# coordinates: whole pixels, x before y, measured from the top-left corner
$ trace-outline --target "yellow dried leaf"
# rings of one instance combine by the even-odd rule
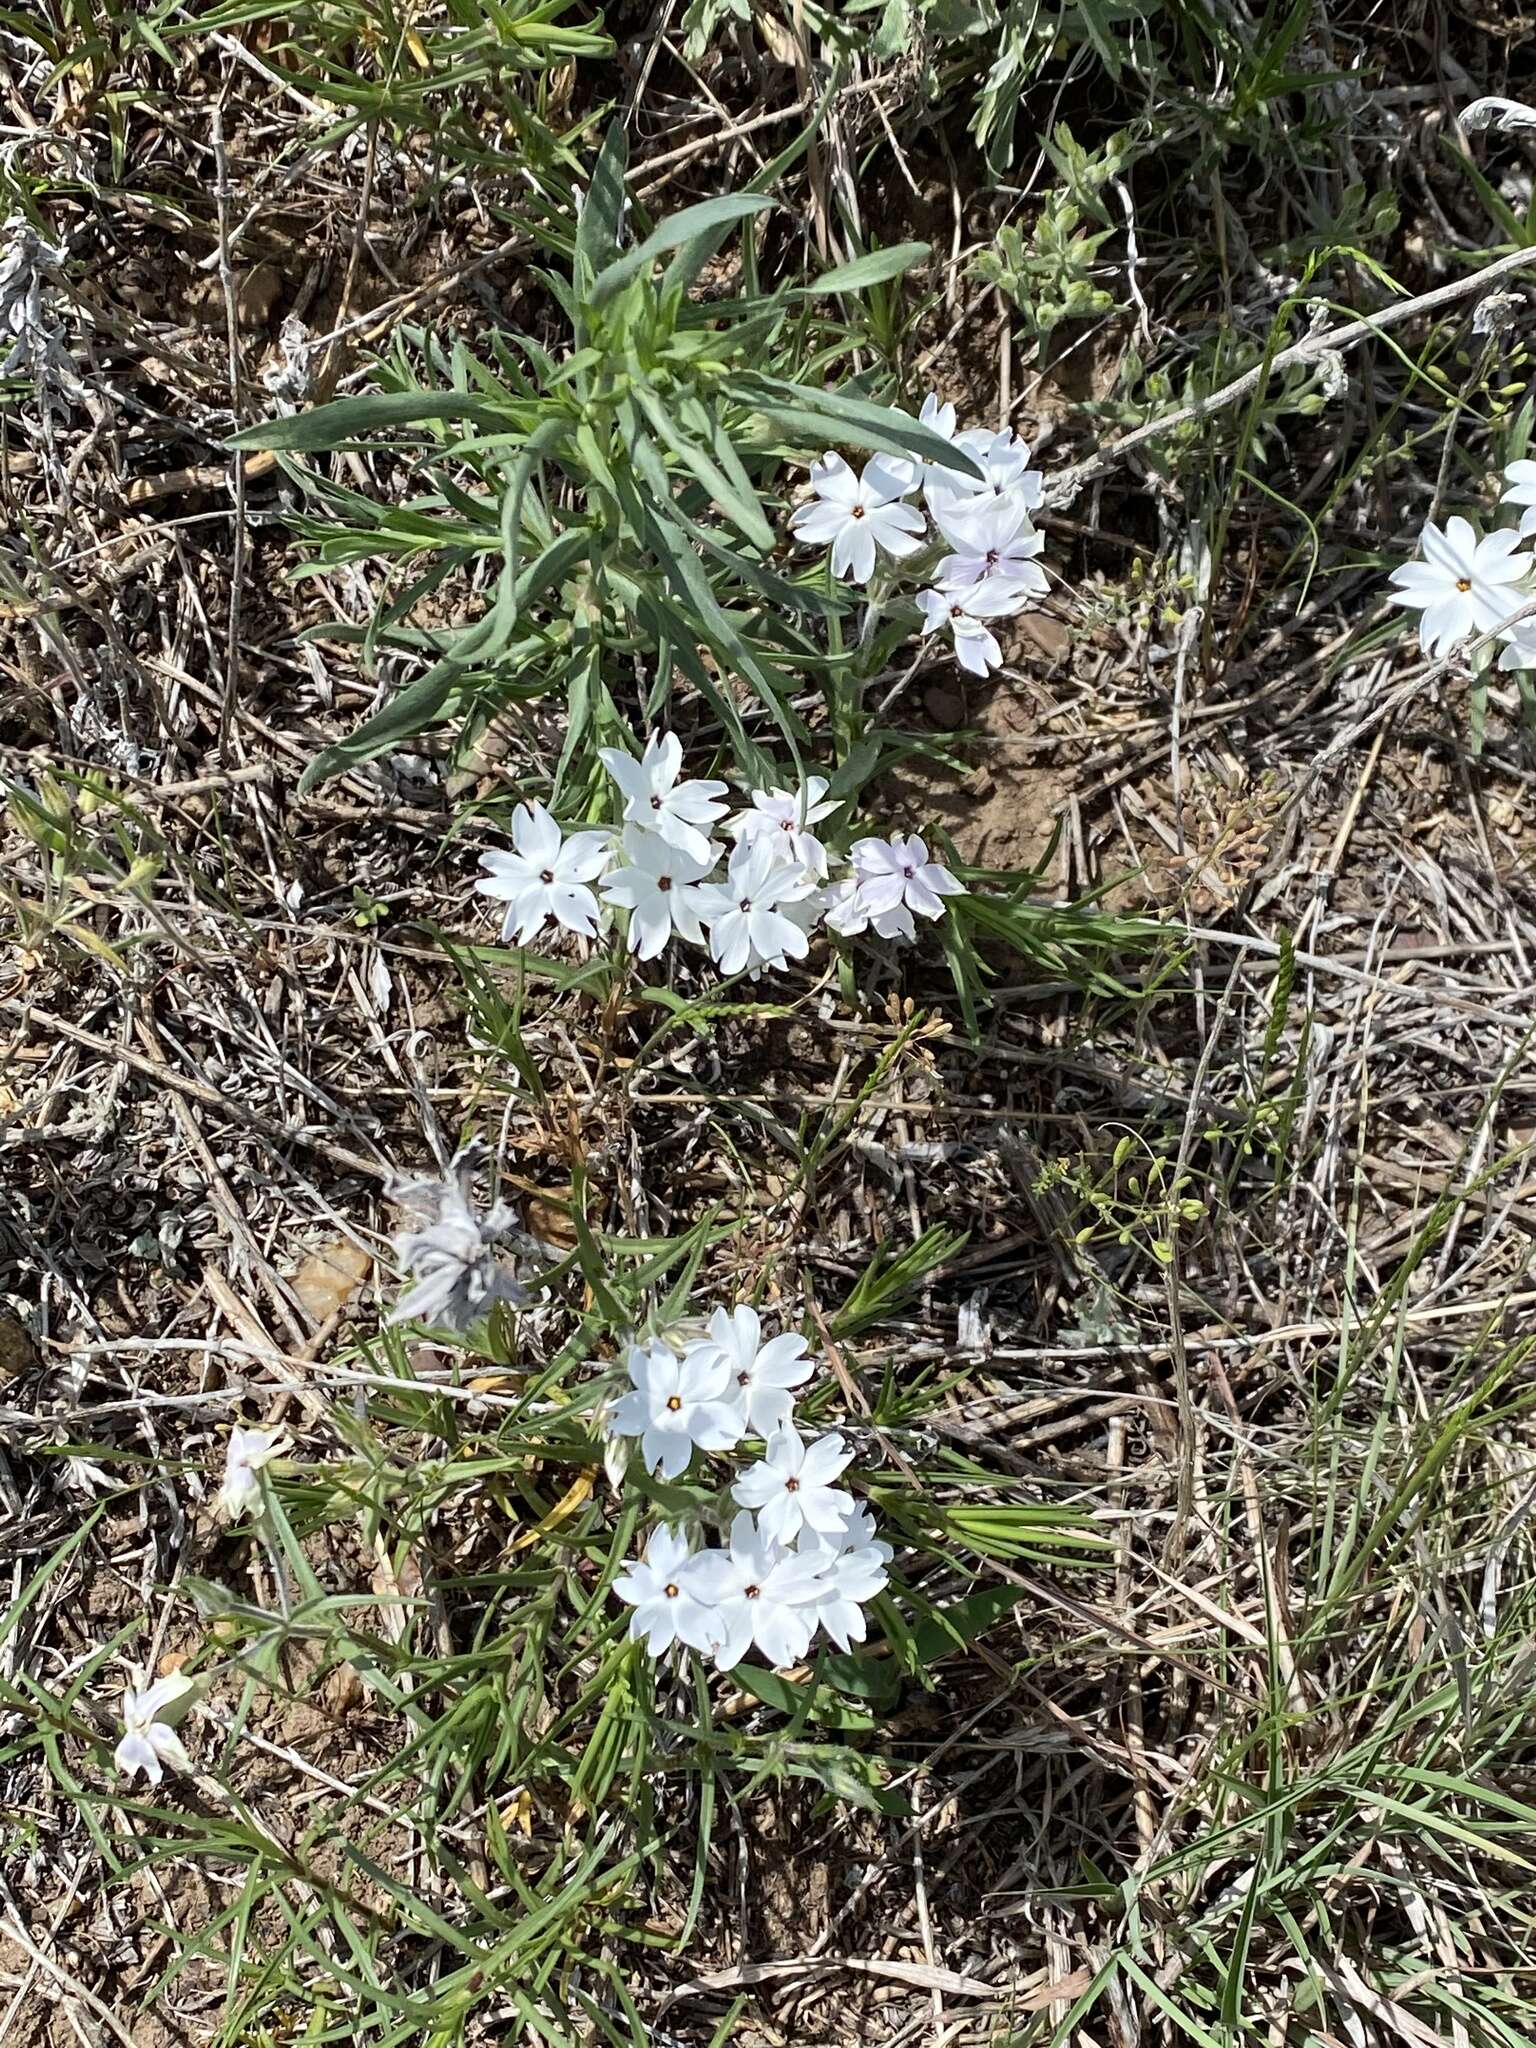
[[[577,1242],[577,1233],[567,1207],[559,1206],[535,1192],[529,1195],[526,1205],[526,1220],[529,1231],[537,1238],[547,1243],[566,1248],[573,1247]]]
[[[293,1291],[307,1314],[318,1323],[323,1323],[340,1309],[365,1279],[372,1261],[367,1249],[345,1239],[338,1239],[307,1255],[292,1280]]]
[[[541,1537],[573,1516],[590,1497],[593,1490],[595,1475],[591,1469],[582,1471],[558,1502],[531,1528],[523,1532],[515,1541],[512,1548],[517,1551],[527,1548]]]
[[[526,1788],[519,1787],[499,1813],[505,1833],[521,1833],[525,1839],[531,1839],[534,1809],[530,1794]]]

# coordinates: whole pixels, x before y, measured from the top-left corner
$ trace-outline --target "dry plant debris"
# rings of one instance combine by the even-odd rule
[[[1390,587],[1426,521],[1515,525],[1498,480],[1530,443],[1531,133],[1497,104],[1531,99],[1522,10],[915,0],[850,10],[729,0],[614,10],[510,0],[129,7],[54,0],[0,22],[0,661],[0,2040],[17,2048],[690,2044],[1521,2044],[1536,1991],[1536,1445],[1532,684],[1466,640],[1422,658]],[[618,824],[599,754],[663,728],[743,793],[791,760],[826,777],[847,831],[920,832],[967,890],[912,946],[824,933],[754,984],[676,946],[643,963],[609,940],[499,944],[473,880],[530,799],[576,829]],[[720,1538],[724,1472],[641,1478],[604,1423],[629,1338],[749,1303],[818,1359],[799,1409],[842,1441],[894,1554],[865,1639],[783,1670],[646,1656],[612,1587],[658,1519]],[[890,588],[848,592],[787,535],[812,462],[836,447],[863,463],[929,390],[1031,445],[1048,589],[971,674]],[[454,1213],[459,1331],[398,1316],[421,1199],[460,1158],[471,1225]],[[114,1768],[130,1693],[162,1780]]]

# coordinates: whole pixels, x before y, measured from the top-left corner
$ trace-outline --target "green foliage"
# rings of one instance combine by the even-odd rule
[[[1062,320],[1086,318],[1105,311],[1116,302],[1116,295],[1095,281],[1097,253],[1115,230],[1100,197],[1103,186],[1122,176],[1134,156],[1128,136],[1116,133],[1091,154],[1076,143],[1067,124],[1060,124],[1046,152],[1063,182],[1047,195],[1028,233],[1007,224],[999,230],[994,248],[981,252],[973,267],[978,280],[998,284],[1021,312],[1026,332],[1036,338],[1048,336]],[[1100,223],[1092,231],[1085,222]]]
[[[698,692],[717,721],[739,776],[761,782],[767,768],[766,738],[799,762],[810,732],[791,702],[807,677],[818,681],[849,744],[860,736],[858,652],[827,651],[820,633],[855,601],[776,564],[777,530],[764,501],[783,458],[830,443],[934,457],[945,446],[913,421],[825,383],[827,359],[815,359],[815,383],[796,381],[818,328],[804,301],[888,281],[926,252],[922,243],[873,253],[800,289],[756,290],[751,223],[773,204],[763,193],[724,195],[627,234],[623,130],[612,128],[600,153],[564,274],[542,274],[568,325],[568,352],[556,355],[529,335],[487,337],[487,360],[418,328],[406,330],[380,374],[382,390],[248,430],[237,445],[306,453],[360,444],[388,428],[428,488],[399,505],[376,503],[307,471],[306,485],[332,516],[309,524],[317,565],[383,557],[410,577],[357,638],[370,652],[388,646],[429,664],[358,731],[310,765],[305,787],[455,719],[471,739],[508,700],[554,695],[566,708],[566,736],[556,785],[591,773],[594,745],[628,729],[611,684],[620,669],[644,678],[637,725],[658,719],[679,687]],[[414,604],[464,571],[495,591],[489,609],[463,627],[419,630],[407,623]],[[737,293],[697,303],[691,289],[734,243]],[[752,708],[745,713],[727,677],[745,685]]]

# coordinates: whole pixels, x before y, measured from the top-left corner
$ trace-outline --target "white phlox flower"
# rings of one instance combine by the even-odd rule
[[[815,496],[791,515],[790,528],[802,546],[830,546],[832,574],[864,585],[871,579],[880,552],[898,561],[916,552],[922,546],[923,515],[900,500],[910,486],[902,481],[901,471],[882,468],[879,457],[867,464],[861,476],[839,455],[830,451],[811,468],[810,479]]]
[[[652,1534],[642,1559],[631,1562],[613,1584],[616,1595],[634,1608],[629,1625],[630,1639],[644,1639],[652,1656],[659,1657],[677,1641],[702,1653],[710,1650],[714,1635],[711,1611],[695,1592],[699,1555],[692,1552],[685,1536],[661,1526]]]
[[[291,1448],[291,1440],[285,1431],[235,1426],[227,1448],[223,1480],[217,1496],[218,1504],[231,1522],[261,1505],[259,1474],[264,1467]]]
[[[732,1488],[732,1497],[743,1507],[756,1510],[758,1528],[765,1537],[785,1545],[794,1542],[804,1528],[828,1534],[843,1530],[854,1507],[852,1495],[833,1484],[852,1459],[852,1448],[834,1431],[809,1444],[791,1424],[780,1429],[768,1440],[764,1458],[747,1470]]]
[[[809,776],[798,793],[776,788],[751,791],[752,809],[736,814],[727,828],[740,844],[768,839],[780,863],[795,863],[825,881],[829,869],[826,848],[809,828],[834,813],[840,806],[824,799],[830,784],[825,777]]]
[[[895,484],[903,495],[914,489],[922,476],[937,466],[921,458],[882,453],[871,460],[879,475]],[[956,439],[957,416],[955,405],[941,401],[936,392],[929,392],[923,401],[918,418],[919,423],[941,439],[952,442]]]
[[[1031,522],[1028,507],[1016,498],[1004,496],[976,501],[963,511],[935,511],[935,522],[954,551],[940,561],[934,572],[934,585],[942,590],[988,583],[1008,591],[1012,611],[1023,610],[1032,597],[1047,595],[1050,586],[1038,560],[1044,541]]]
[[[674,934],[693,944],[704,944],[698,905],[698,885],[715,865],[716,849],[709,844],[707,857],[699,859],[685,849],[637,825],[625,825],[623,836],[624,865],[612,871],[601,884],[603,900],[629,911],[628,946],[642,959],[650,959],[662,952]]]
[[[124,1695],[122,1705],[123,1734],[114,1751],[115,1766],[130,1782],[142,1771],[152,1786],[161,1783],[164,1766],[189,1775],[195,1769],[175,1731],[160,1718],[193,1689],[193,1681],[177,1672],[144,1687],[133,1688]]]
[[[625,1361],[632,1388],[613,1405],[610,1421],[617,1434],[639,1438],[645,1467],[670,1480],[678,1477],[688,1468],[695,1446],[706,1451],[732,1450],[742,1435],[742,1418],[729,1397],[727,1361],[709,1346],[697,1346],[682,1356],[661,1340],[631,1346]]]
[[[513,1208],[500,1202],[481,1215],[474,1196],[474,1177],[487,1156],[484,1144],[475,1139],[456,1153],[443,1177],[391,1180],[386,1192],[412,1218],[409,1226],[392,1239],[395,1257],[414,1282],[399,1299],[387,1319],[391,1326],[414,1319],[433,1327],[464,1332],[476,1326],[498,1300],[518,1306],[527,1300],[527,1292],[497,1253],[502,1242],[514,1231],[517,1219]]]
[[[814,1361],[807,1355],[804,1339],[790,1331],[763,1342],[761,1319],[753,1308],[743,1304],[728,1312],[723,1308],[713,1311],[701,1349],[710,1348],[727,1362],[728,1376],[726,1397],[737,1407],[745,1427],[766,1440],[791,1421],[794,1392],[814,1371]]]
[[[1517,553],[1521,536],[1514,528],[1501,529],[1480,538],[1466,518],[1452,516],[1443,529],[1427,521],[1419,539],[1424,560],[1405,564],[1391,574],[1391,601],[1420,611],[1419,632],[1422,649],[1432,656],[1444,654],[1472,634],[1488,632],[1519,608],[1532,557]]]
[[[611,856],[608,835],[594,831],[579,831],[566,836],[543,804],[528,802],[518,806],[511,821],[515,852],[496,850],[481,854],[481,866],[489,872],[474,884],[478,891],[507,903],[501,937],[527,944],[551,917],[568,930],[585,937],[594,937],[599,905],[588,884],[600,874]]]
[[[1498,665],[1502,672],[1536,670],[1536,617],[1532,617],[1509,629],[1500,635],[1503,646]]]
[[[599,748],[599,758],[625,799],[623,820],[655,834],[706,865],[714,858],[707,833],[724,814],[727,784],[715,779],[679,780],[683,759],[682,744],[675,734],[650,734],[640,761],[618,748]]]
[[[892,835],[886,839],[871,837],[855,842],[850,853],[859,892],[873,922],[874,917],[899,905],[924,918],[936,919],[944,914],[944,898],[966,894],[964,887],[946,868],[929,860],[927,845],[920,835]]]
[[[799,1553],[819,1559],[822,1566],[820,1588],[816,1603],[816,1619],[831,1640],[843,1651],[866,1639],[867,1623],[862,1607],[887,1585],[887,1569],[894,1553],[890,1545],[876,1536],[874,1519],[862,1503],[856,1506],[843,1529],[837,1533],[806,1532],[799,1541]]]
[[[1501,496],[1500,503],[1523,507],[1518,531],[1523,538],[1536,531],[1536,460],[1520,459],[1508,463],[1503,472],[1508,485]]]
[[[841,879],[827,891],[826,924],[842,936],[856,936],[870,929],[881,939],[915,941],[916,929],[912,914],[902,901],[877,911],[872,909],[855,874]]]
[[[1018,586],[990,576],[972,584],[919,591],[916,601],[924,616],[923,637],[947,627],[951,635],[957,663],[969,673],[984,677],[1003,662],[1002,649],[986,620],[1015,615],[1029,602]]]
[[[1042,473],[1029,467],[1031,447],[1010,430],[994,431],[978,427],[954,435],[954,444],[972,459],[983,474],[978,478],[956,469],[930,467],[925,475],[924,493],[929,509],[937,519],[941,511],[951,514],[963,511],[968,503],[978,510],[989,500],[1007,496],[1032,511],[1041,504],[1044,480]]]
[[[728,974],[770,966],[782,966],[787,958],[803,959],[809,950],[808,932],[791,911],[816,893],[815,877],[794,866],[780,863],[767,836],[737,843],[731,854],[725,883],[700,884],[698,899],[700,913],[709,929],[710,950],[719,967]]]
[[[754,1644],[775,1668],[795,1664],[807,1653],[816,1624],[816,1603],[821,1595],[822,1559],[785,1549],[756,1526],[750,1513],[740,1512],[732,1522],[728,1548],[699,1552],[691,1589],[708,1610],[711,1648],[717,1668],[727,1672],[739,1664]]]

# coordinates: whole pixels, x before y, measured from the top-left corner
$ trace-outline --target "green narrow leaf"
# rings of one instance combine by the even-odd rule
[[[587,285],[617,256],[626,197],[624,181],[627,164],[627,140],[622,122],[614,120],[606,132],[578,218],[575,241],[574,264],[580,298],[582,285]]]
[[[891,281],[924,260],[930,253],[931,244],[921,241],[911,241],[867,253],[823,274],[810,284],[801,288],[793,295],[808,297],[857,292],[871,285]]]
[[[451,652],[428,672],[403,688],[345,739],[321,751],[305,769],[299,783],[299,795],[307,794],[322,782],[357,765],[403,746],[446,714],[468,670],[502,658],[510,648],[517,617],[589,552],[592,534],[580,526],[560,534],[520,574],[513,585],[503,588],[490,612],[459,636]]]
[[[727,380],[727,387],[742,404],[761,413],[796,438],[833,441],[916,458],[981,478],[982,472],[969,455],[918,422],[897,411],[839,393],[823,392],[799,384],[774,382],[753,372],[742,372]]]
[[[753,492],[744,496],[707,451],[686,437],[654,393],[642,385],[636,385],[632,394],[665,447],[710,495],[717,507],[731,519],[746,540],[766,553],[772,552],[776,538]]]
[[[609,263],[594,279],[586,294],[589,305],[600,306],[630,281],[644,272],[660,255],[764,211],[777,203],[765,194],[741,193],[725,195],[684,208],[663,221],[640,243]]]
[[[290,417],[256,423],[235,433],[226,444],[229,448],[309,452],[329,450],[378,430],[450,419],[475,419],[492,426],[505,420],[505,408],[483,395],[450,390],[421,392],[376,392],[331,402]]]

